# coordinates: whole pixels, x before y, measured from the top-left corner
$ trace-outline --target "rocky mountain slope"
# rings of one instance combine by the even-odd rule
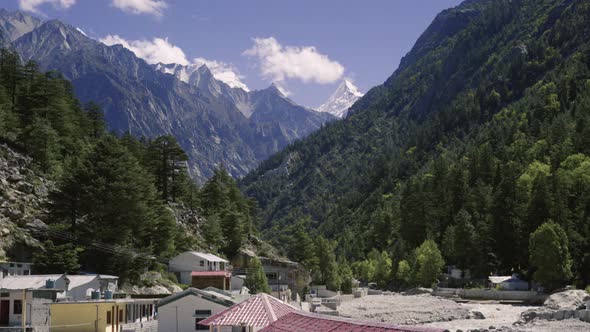
[[[120,45],[108,46],[90,38],[74,27],[56,20],[42,22],[21,12],[9,13],[5,11],[0,16],[0,33],[20,55],[25,61],[35,60],[42,70],[57,70],[72,82],[76,96],[83,102],[95,101],[103,108],[109,129],[120,133],[128,131],[137,136],[153,137],[169,134],[175,136],[184,150],[188,153],[190,174],[200,182],[211,176],[214,169],[223,165],[234,176],[244,175],[261,161],[293,140],[301,138],[332,118],[293,104],[296,112],[304,115],[300,122],[290,122],[264,108],[267,117],[257,116],[252,119],[253,105],[249,100],[248,92],[215,80],[207,68],[180,68],[174,65],[151,66]],[[300,115],[287,120],[300,119]]]
[[[26,224],[36,222],[47,212],[45,206],[49,192],[54,186],[53,182],[47,180],[34,171],[34,167],[32,159],[21,154],[4,144],[0,144],[0,261],[8,258],[19,261],[30,259],[30,257],[24,257],[25,253],[18,249],[22,246],[39,246],[38,242],[22,229]]]
[[[345,117],[348,112],[348,109],[359,99],[364,95],[360,91],[352,82],[348,80],[344,80],[338,87],[325,103],[318,107],[317,110],[320,112],[325,112],[333,115],[339,118]]]

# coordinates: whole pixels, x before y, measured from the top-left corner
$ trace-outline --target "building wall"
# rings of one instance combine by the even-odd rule
[[[7,276],[24,275],[31,275],[31,269],[32,263],[10,262],[0,262],[0,279],[1,279]]]
[[[227,270],[227,262],[222,269],[219,262],[210,262],[203,258],[196,256],[189,252],[179,254],[179,255],[173,258],[169,262],[169,270],[172,272],[196,271]],[[203,265],[201,267],[201,261],[203,261]]]
[[[122,301],[116,302],[112,301],[108,302],[97,301],[95,302],[69,302],[55,303],[51,304],[51,332],[69,332],[73,331],[80,332],[93,332],[97,331],[112,332],[118,332],[124,324],[141,321],[148,321],[154,319],[154,304],[151,312],[146,312],[147,317],[132,319],[127,312],[128,305],[144,305],[144,303],[126,302]],[[110,312],[111,324],[106,323]]]
[[[226,309],[227,307],[192,294],[190,294],[163,306],[158,307],[158,331],[183,332],[195,332],[195,321],[197,318],[195,315],[195,310],[211,310],[212,315],[216,314]],[[231,327],[226,329],[222,329],[222,331],[231,331]],[[199,318],[207,318],[203,316],[199,316]],[[205,330],[209,330],[206,326]]]

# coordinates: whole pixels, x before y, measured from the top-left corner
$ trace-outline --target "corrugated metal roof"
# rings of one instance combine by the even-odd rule
[[[297,310],[297,309],[267,294],[262,293],[255,295],[248,299],[206,319],[199,323],[203,325],[226,326],[241,326],[264,327],[286,315]]]
[[[225,262],[227,263],[228,261],[222,258],[212,254],[194,251],[189,252],[194,255],[204,259],[211,262]]]
[[[30,275],[8,276],[0,280],[0,289],[18,290],[25,289],[38,289],[45,288],[46,284],[46,281],[50,279],[55,281],[62,280],[64,275],[56,274],[54,275]],[[91,282],[99,276],[95,275],[91,276],[83,275],[67,275],[68,279],[70,280],[69,289],[71,289]]]
[[[0,280],[0,289],[9,289],[13,290],[30,289],[38,289],[44,287],[47,279],[57,280],[62,275],[28,275],[24,276],[8,276]]]
[[[496,284],[499,283],[503,282],[512,278],[512,276],[490,276],[489,279],[491,282]]]
[[[293,311],[273,322],[258,332],[296,332],[300,331],[311,332],[328,332],[333,331],[362,332],[383,332],[387,331],[404,332],[443,332],[448,330],[429,327],[423,327],[405,326],[387,323],[383,323],[355,320],[346,318],[309,313],[301,311]]]

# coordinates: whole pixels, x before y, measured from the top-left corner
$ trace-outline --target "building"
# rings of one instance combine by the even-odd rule
[[[387,323],[372,322],[356,320],[333,316],[314,314],[301,311],[293,311],[279,318],[264,328],[259,332],[297,332],[301,331],[310,332],[341,331],[361,331],[384,332],[388,331],[395,332],[442,332],[447,330],[428,327],[403,326]]]
[[[284,258],[278,258],[258,257],[264,270],[273,295],[288,293],[288,289],[292,290],[294,295],[306,287],[310,283],[311,279],[308,271],[301,265]],[[234,275],[239,275],[243,276],[247,275],[248,266],[249,262],[252,257],[257,257],[255,253],[246,249],[242,249],[232,261]],[[240,280],[234,277],[233,285],[240,286]]]
[[[80,332],[108,332],[131,331],[138,332],[157,331],[156,309],[157,299],[110,299],[106,300],[74,301],[58,302],[50,304],[50,332],[69,332],[73,331]]]
[[[0,279],[1,279],[7,276],[27,275],[31,274],[32,263],[16,262],[0,261]]]
[[[500,290],[514,290],[525,291],[529,289],[529,285],[527,281],[521,280],[515,273],[511,276],[489,276],[489,280],[491,287]]]
[[[17,291],[25,289],[30,290],[54,290],[56,294],[56,300],[67,299],[75,301],[80,300],[86,300],[90,298],[92,291],[98,291],[103,292],[106,290],[113,292],[117,290],[118,282],[118,277],[109,275],[76,275],[56,274],[54,275],[29,275],[9,276],[0,280],[0,289],[12,291]]]
[[[199,322],[201,325],[208,326],[210,330],[221,331],[225,331],[230,329],[240,331],[246,331],[250,332],[257,331],[269,325],[281,317],[297,310],[296,308],[277,299],[267,294],[261,293],[252,296],[246,300],[209,317]]]
[[[229,294],[225,295],[221,293],[193,288],[188,288],[182,292],[171,295],[161,300],[158,304],[158,331],[172,331],[185,332],[203,330],[209,331],[209,327],[200,324],[201,321],[211,316],[219,313],[237,303]]]
[[[28,326],[48,325],[49,309],[47,304],[62,300],[78,301],[90,299],[93,291],[116,290],[118,277],[103,275],[57,275],[24,275],[8,276],[0,280],[0,326],[20,326],[24,324]]]
[[[169,260],[169,271],[175,273],[180,283],[201,289],[208,287],[214,287],[225,290],[230,289],[231,273],[229,270],[229,262],[221,257],[211,254],[194,251],[189,251],[180,254]]]

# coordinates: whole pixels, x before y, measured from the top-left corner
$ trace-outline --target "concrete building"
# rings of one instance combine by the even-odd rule
[[[211,316],[219,313],[235,304],[237,302],[230,296],[215,292],[193,288],[188,288],[182,292],[171,295],[161,300],[158,304],[158,331],[189,332],[203,330],[208,331],[210,327],[199,324],[201,321]]]
[[[265,257],[258,257],[264,270],[273,295],[281,294],[281,298],[285,294],[296,294],[306,287],[311,281],[309,271],[299,264],[286,259],[276,259]],[[232,261],[234,275],[239,275],[246,276],[250,259],[256,256],[251,250],[244,249],[237,254]],[[241,285],[240,280],[234,278],[233,282],[234,288]]]
[[[0,261],[0,279],[8,276],[27,275],[31,274],[32,263],[16,262]]]
[[[53,275],[31,275],[9,276],[0,280],[0,289],[9,290],[45,290],[50,289],[57,290],[56,295],[56,300],[67,299],[75,301],[80,300],[86,300],[90,298],[92,291],[98,290],[102,292],[106,290],[113,292],[117,290],[118,284],[118,277],[109,275],[76,275],[57,274]]]
[[[194,251],[189,251],[180,254],[169,260],[169,271],[175,273],[180,283],[201,289],[208,287],[214,287],[225,290],[230,288],[231,273],[229,270],[229,262],[221,257],[211,254]]]
[[[68,302],[58,302],[50,304],[50,332],[69,332],[73,331],[80,332],[117,332],[121,331],[140,332],[157,331],[156,310],[157,299],[111,299],[107,300],[99,300]]]

